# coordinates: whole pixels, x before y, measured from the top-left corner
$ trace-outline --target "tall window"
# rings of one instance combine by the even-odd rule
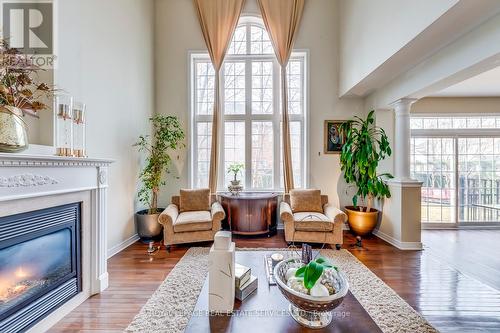
[[[247,190],[275,190],[283,188],[281,129],[280,70],[271,42],[261,20],[254,18],[242,18],[236,29],[221,70],[222,94],[221,157],[219,175],[219,190],[226,189],[232,176],[226,172],[228,166],[233,163],[244,163],[245,169],[240,177]],[[192,163],[191,177],[193,187],[207,187],[209,169],[215,73],[207,53],[192,53],[191,58],[192,133],[191,159]],[[288,67],[288,78],[289,104],[292,156],[295,187],[305,186],[306,123],[306,54],[302,52],[293,52]]]
[[[492,116],[479,116],[430,117],[418,116],[411,119],[412,136],[411,145],[411,169],[413,177],[423,182],[422,193],[422,222],[427,223],[465,224],[470,223],[485,223],[500,222],[500,117]]]

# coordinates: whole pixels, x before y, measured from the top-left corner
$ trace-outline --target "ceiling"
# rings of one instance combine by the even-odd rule
[[[435,97],[500,97],[500,66],[451,86],[430,96]]]

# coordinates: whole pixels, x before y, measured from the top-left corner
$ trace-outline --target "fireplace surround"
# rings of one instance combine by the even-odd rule
[[[4,298],[4,304],[0,304],[0,332],[9,331],[5,327],[11,327],[12,331],[45,332],[63,317],[92,295],[99,293],[108,287],[106,230],[108,171],[111,160],[89,158],[85,159],[49,156],[12,154],[0,154],[0,299]],[[17,295],[20,289],[28,289],[37,295],[36,300],[26,295],[7,306],[5,300]],[[9,285],[19,290],[6,292],[1,282],[6,270],[10,273]],[[39,258],[30,250],[35,248],[47,253]],[[14,259],[31,263],[27,266],[17,267]],[[40,301],[47,301],[47,304],[55,305],[47,311]],[[32,222],[25,224],[19,222],[24,216]],[[30,315],[25,311],[31,308],[38,310]],[[38,293],[38,288],[47,286],[43,293]],[[17,253],[17,257],[13,257],[11,253]],[[9,322],[19,326],[9,326]],[[53,216],[62,212],[62,216]],[[34,220],[41,222],[32,224]],[[5,251],[11,251],[6,256]],[[33,262],[38,266],[32,267]],[[6,239],[8,233],[12,234]]]

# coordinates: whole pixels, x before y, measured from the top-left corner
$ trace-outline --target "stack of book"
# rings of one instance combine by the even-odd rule
[[[257,277],[252,275],[250,268],[236,263],[235,268],[235,296],[238,300],[243,301],[247,297],[254,291],[256,290],[258,285],[258,281]]]

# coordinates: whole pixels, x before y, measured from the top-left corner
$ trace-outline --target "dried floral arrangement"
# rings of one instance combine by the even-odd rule
[[[0,38],[0,107],[4,107],[8,106],[18,108],[21,110],[23,117],[26,113],[31,116],[38,117],[38,112],[50,107],[43,102],[51,99],[55,91],[54,87],[43,82],[39,79],[38,75],[43,69],[33,64],[29,56],[22,53],[17,49],[10,47],[7,40]]]

